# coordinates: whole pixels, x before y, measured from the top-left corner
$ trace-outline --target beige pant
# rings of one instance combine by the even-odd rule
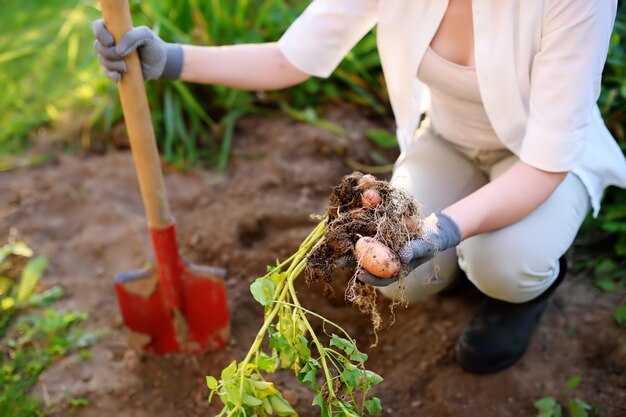
[[[435,259],[418,267],[404,279],[405,290],[401,290],[398,282],[380,289],[381,293],[390,298],[399,299],[403,292],[409,302],[422,299],[447,287],[457,277],[459,265],[472,283],[487,296],[509,302],[519,303],[534,299],[550,286],[559,273],[559,259],[570,247],[590,207],[588,193],[578,177],[570,173],[549,198],[540,206],[519,222],[493,232],[481,234],[464,240],[457,248],[452,248],[438,254]],[[471,193],[503,173],[519,159],[508,150],[483,151],[464,147],[446,141],[428,126],[418,132],[419,139],[415,141],[404,159],[396,164],[392,180],[393,184],[407,189],[422,205],[422,214],[427,215],[434,211],[441,210]]]

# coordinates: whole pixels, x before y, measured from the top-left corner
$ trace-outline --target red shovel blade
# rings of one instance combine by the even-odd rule
[[[115,285],[122,316],[128,334],[130,346],[140,352],[162,354],[180,352],[198,352],[217,349],[227,344],[230,333],[229,317],[224,280],[225,272],[222,268],[196,266],[189,264],[180,257],[177,249],[174,226],[151,231],[156,255],[157,266],[150,269],[119,274],[115,278]]]

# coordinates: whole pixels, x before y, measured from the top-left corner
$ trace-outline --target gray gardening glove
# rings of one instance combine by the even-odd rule
[[[455,246],[459,244],[461,240],[461,232],[457,224],[448,216],[440,212],[437,212],[424,219],[422,235],[418,238],[409,242],[400,250],[398,254],[402,263],[408,266],[409,272],[431,259],[438,253]],[[370,285],[382,287],[387,286],[397,281],[399,277],[388,279],[379,278],[363,270],[356,276],[359,280]]]
[[[180,44],[167,43],[162,40],[151,30],[145,26],[135,27],[125,34],[117,46],[114,42],[113,35],[106,29],[103,19],[98,19],[93,24],[93,31],[96,38],[94,45],[104,72],[111,80],[118,82],[126,71],[126,66],[123,59],[136,49],[138,50],[144,80],[163,79],[179,79],[183,64],[183,50]]]

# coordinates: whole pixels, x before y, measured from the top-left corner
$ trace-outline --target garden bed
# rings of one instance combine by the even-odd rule
[[[114,152],[101,156],[61,155],[55,162],[0,174],[0,236],[7,236],[10,228],[17,228],[19,237],[52,261],[43,285],[61,284],[69,295],[59,304],[90,312],[90,327],[106,332],[87,361],[76,355],[59,362],[43,374],[35,394],[44,400],[55,401],[71,396],[88,398],[89,405],[76,411],[76,417],[131,416],[135,417],[212,416],[220,410],[219,400],[208,406],[205,374],[215,374],[233,360],[243,358],[262,320],[262,309],[249,293],[249,284],[265,271],[266,266],[293,253],[317,222],[309,215],[325,213],[330,189],[349,171],[342,154],[361,160],[369,153],[368,145],[361,139],[370,122],[350,111],[341,110],[327,117],[338,120],[350,132],[347,138],[284,118],[246,118],[239,123],[233,146],[233,157],[223,177],[198,171],[168,173],[166,180],[184,254],[193,262],[223,266],[228,269],[227,286],[233,333],[230,345],[221,351],[199,356],[138,358],[129,350],[124,337],[111,277],[116,273],[142,266],[151,253],[131,155],[127,152]],[[480,376],[465,373],[454,361],[454,341],[481,298],[475,290],[437,296],[408,308],[396,307],[394,325],[378,332],[378,347],[369,348],[374,339],[369,317],[344,304],[341,293],[334,299],[324,298],[322,286],[308,290],[302,279],[297,285],[303,305],[344,326],[369,356],[368,367],[385,378],[374,393],[382,400],[384,416],[481,417],[535,416],[534,401],[551,395],[564,402],[572,398],[599,403],[605,416],[626,416],[626,332],[613,323],[613,312],[624,296],[599,291],[587,277],[570,275],[554,296],[524,358],[515,366],[496,375]],[[288,371],[277,375],[275,382],[302,417],[320,415],[308,394]],[[569,392],[562,391],[567,381],[580,374],[581,384]]]

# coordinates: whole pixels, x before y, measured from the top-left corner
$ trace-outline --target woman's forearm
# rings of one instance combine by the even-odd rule
[[[265,43],[261,44],[248,44],[214,47],[183,45],[184,57],[183,67],[180,79],[187,82],[218,85],[245,90],[273,90],[285,88],[305,81],[310,76],[300,71],[290,64],[279,49],[276,43]]]
[[[519,221],[538,207],[550,196],[566,176],[566,172],[555,173],[540,170],[520,161],[518,161],[499,177],[463,199],[446,208],[442,211],[458,223],[463,239],[479,234],[493,231]]]

